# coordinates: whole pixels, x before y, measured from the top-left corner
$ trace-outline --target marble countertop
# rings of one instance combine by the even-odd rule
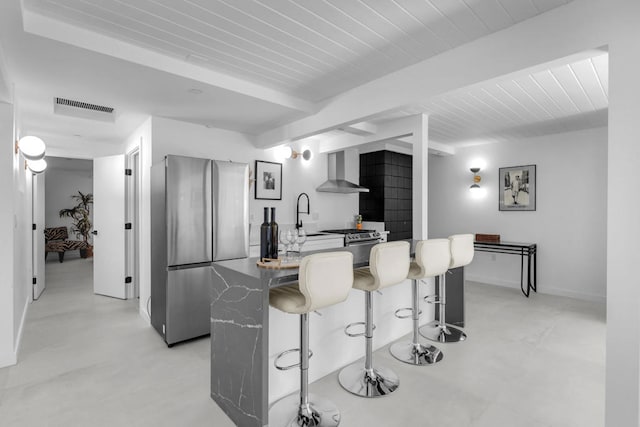
[[[258,257],[251,257],[247,258],[214,262],[214,266],[227,268],[243,275],[262,280],[267,281],[273,286],[297,280],[298,274],[298,268],[280,269],[270,269],[262,268],[257,266]],[[354,256],[354,267],[359,267],[368,265],[370,250],[375,243],[369,244],[355,246],[304,252],[305,255],[322,252],[343,251],[350,251]]]
[[[329,233],[325,233],[317,231],[307,231],[307,241],[315,241],[331,239],[340,238],[344,238],[344,234]],[[256,231],[252,231],[250,241],[250,246],[260,246],[259,227]]]
[[[298,268],[280,269],[272,269],[262,268],[257,266],[258,257],[250,257],[246,258],[214,262],[214,266],[224,267],[251,278],[261,280],[265,283],[270,283],[270,287],[297,280],[298,272]],[[348,251],[352,253],[354,257],[354,268],[368,266],[371,247],[377,243],[373,243],[339,248],[319,250],[304,252],[304,255],[309,255],[314,253],[338,251]],[[414,241],[410,241],[412,254],[415,246]]]

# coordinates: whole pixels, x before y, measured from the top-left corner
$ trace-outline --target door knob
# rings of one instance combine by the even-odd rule
[[[90,234],[94,235],[98,235],[98,231],[96,230],[94,230],[90,232],[92,233]]]

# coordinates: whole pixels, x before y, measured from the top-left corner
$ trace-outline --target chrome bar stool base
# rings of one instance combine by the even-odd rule
[[[421,336],[432,341],[443,343],[451,343],[464,341],[467,337],[463,331],[455,327],[448,325],[443,326],[437,322],[434,324],[429,324],[422,327],[418,330]]]
[[[443,352],[434,346],[426,346],[422,344],[416,344],[406,341],[404,342],[399,342],[391,345],[389,350],[393,357],[405,363],[415,365],[429,365],[437,363],[443,359]]]
[[[342,369],[339,374],[338,378],[339,382],[343,388],[353,394],[363,397],[378,397],[388,395],[397,389],[399,384],[399,379],[393,371],[383,367],[377,367],[370,370],[366,370],[361,362],[357,362]]]
[[[335,427],[339,425],[341,417],[338,409],[331,401],[313,394],[309,394],[308,399],[308,404],[301,407],[299,394],[295,393],[279,400],[273,403],[269,410],[269,425],[280,427]]]

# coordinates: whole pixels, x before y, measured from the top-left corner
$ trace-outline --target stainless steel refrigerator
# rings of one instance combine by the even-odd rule
[[[247,257],[249,249],[249,193],[248,180],[249,168],[247,164],[170,155],[161,162],[151,167],[151,323],[169,345],[210,333],[211,262],[221,260]]]

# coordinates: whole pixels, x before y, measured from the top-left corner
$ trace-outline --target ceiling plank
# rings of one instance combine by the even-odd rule
[[[465,3],[484,24],[492,32],[498,31],[507,27],[513,24],[512,20],[503,8],[496,2],[489,2],[482,0],[463,0]]]
[[[592,104],[594,109],[597,110],[608,108],[608,98],[603,90],[600,81],[590,58],[586,60],[571,64],[570,66],[586,95]]]
[[[562,86],[564,90],[571,99],[572,103],[577,107],[580,112],[587,112],[595,110],[593,103],[591,101],[586,94],[585,91],[570,65],[564,66],[551,70],[553,75]]]

